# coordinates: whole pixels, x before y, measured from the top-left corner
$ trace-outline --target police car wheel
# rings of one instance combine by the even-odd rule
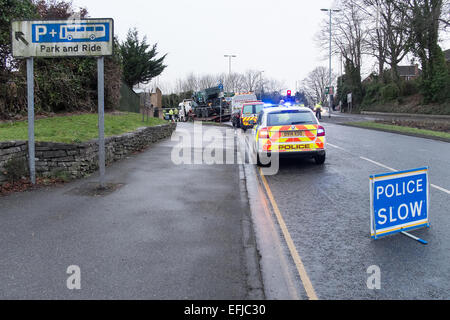
[[[271,161],[267,162],[269,163],[265,163],[263,164],[260,160],[260,156],[258,151],[256,154],[256,158],[257,166],[260,167],[269,167],[271,165]]]
[[[314,159],[317,165],[321,165],[324,164],[324,163],[326,159],[326,155],[325,154],[323,155],[315,156]]]

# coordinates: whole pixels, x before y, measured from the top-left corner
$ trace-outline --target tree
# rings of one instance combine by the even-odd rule
[[[201,76],[198,80],[199,86],[202,89],[217,87],[221,81],[220,76],[209,74]]]
[[[316,103],[321,102],[325,102],[327,98],[326,92],[326,87],[328,87],[330,82],[329,69],[325,67],[318,67],[308,74],[307,78],[304,79],[302,84],[303,86],[302,90],[307,97],[308,101]],[[332,73],[332,82],[335,82],[336,76]]]
[[[240,92],[242,89],[243,84],[242,83],[242,75],[238,73],[230,73],[232,74],[228,74],[224,77],[225,81],[224,86],[226,92]]]
[[[10,45],[10,19],[66,19],[70,17],[78,17],[83,18],[88,16],[87,10],[82,8],[76,13],[71,3],[63,0],[46,0],[32,1],[0,0],[0,50],[2,54],[0,70],[0,118],[12,118],[18,115],[25,115],[27,110],[26,91],[26,72],[25,61],[12,59]],[[35,107],[36,113],[42,113],[62,111],[95,111],[97,104],[97,71],[95,59],[89,58],[54,58],[50,59],[36,58],[34,62],[35,96]],[[105,58],[105,108],[112,108],[119,105],[121,77],[121,64],[116,51],[114,56]],[[117,40],[114,44],[117,50]]]
[[[281,91],[285,90],[287,87],[285,83],[281,81],[279,81],[275,79],[269,79],[271,78],[264,80],[264,90],[270,93],[276,93],[281,94]]]
[[[261,71],[251,70],[247,70],[242,76],[241,78],[243,89],[248,92],[255,92],[258,87],[260,87],[261,75]]]
[[[448,8],[448,0],[393,0],[396,9],[404,14],[408,27],[407,31],[409,36],[409,49],[420,59],[422,67],[422,91],[426,102],[438,102],[443,100],[449,98],[450,77],[443,53],[438,43],[439,39],[439,33],[442,21],[447,21],[442,17],[448,17],[448,12],[443,12],[443,8]]]
[[[140,83],[148,83],[149,81],[163,72],[167,66],[163,64],[167,54],[166,54],[159,58],[155,58],[158,54],[157,49],[157,44],[152,45],[148,44],[145,35],[142,41],[139,40],[137,29],[130,29],[127,34],[127,38],[120,46],[120,52],[122,60],[124,82],[131,88]]]
[[[390,65],[392,78],[399,84],[400,78],[398,72],[398,65],[409,52],[409,42],[407,30],[407,20],[404,12],[396,9],[393,0],[362,0],[362,4],[366,9],[364,10],[368,19],[374,27],[369,33],[369,37],[366,46],[372,49],[372,54],[379,60],[379,70],[378,75],[382,75],[384,71],[384,64]]]
[[[47,19],[68,19],[75,16],[81,18],[87,17],[88,13],[87,8],[80,8],[77,13],[72,6],[72,2],[68,2],[59,0],[34,0],[35,4],[38,15]]]
[[[358,92],[362,91],[361,78],[362,60],[364,55],[368,50],[366,46],[369,33],[369,27],[365,18],[364,12],[364,8],[359,4],[357,0],[339,0],[335,2],[335,7],[341,10],[338,12],[334,12],[333,17],[332,52],[340,53],[345,62],[346,70],[352,70],[352,76],[347,78],[351,80],[351,87],[355,86]],[[329,47],[329,21],[325,20],[317,39],[321,47]],[[360,102],[355,100],[356,103]],[[317,93],[314,95],[317,97]]]
[[[6,81],[7,77],[7,72],[14,68],[11,49],[10,33],[11,23],[13,19],[29,19],[36,16],[36,11],[32,2],[28,0],[0,0],[0,81]]]

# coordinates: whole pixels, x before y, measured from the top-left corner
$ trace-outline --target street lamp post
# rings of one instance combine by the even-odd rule
[[[235,55],[225,55],[223,56],[229,59],[229,79],[227,80],[231,81],[231,62],[232,58],[238,57]],[[232,90],[233,90],[234,93],[234,86]]]
[[[262,75],[264,72],[264,70],[263,70],[259,72],[260,78],[260,99],[262,99],[263,90],[263,86]]]
[[[223,56],[229,58],[229,77],[231,74],[231,59],[237,57],[236,55],[225,55]]]
[[[334,9],[321,9],[321,11],[329,12],[329,35],[330,33],[329,42],[329,117],[331,117],[332,107],[332,96],[331,92],[332,82],[332,12],[339,12],[342,10]]]

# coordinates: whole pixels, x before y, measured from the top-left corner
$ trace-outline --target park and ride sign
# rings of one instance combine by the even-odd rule
[[[28,21],[12,21],[12,42],[13,56],[18,58],[41,57],[75,57],[90,56],[95,57],[113,55],[113,19],[109,18],[105,19],[58,20]]]
[[[377,239],[380,237],[392,234],[412,230],[423,227],[429,227],[429,190],[428,167],[404,171],[370,176],[371,222],[371,237]]]
[[[100,187],[105,188],[105,163],[104,112],[104,57],[113,54],[114,25],[111,18],[91,19],[48,20],[30,21],[12,21],[11,26],[12,53],[15,58],[26,59],[27,79],[28,125],[28,152],[30,179],[32,184],[36,184],[35,155],[34,108],[34,58],[75,57],[92,57],[97,59],[98,105],[98,123],[99,137],[98,141],[99,149],[98,153],[100,178]]]

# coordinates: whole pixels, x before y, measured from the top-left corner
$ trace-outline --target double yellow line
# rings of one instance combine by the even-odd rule
[[[259,169],[260,176],[265,189],[272,206],[278,222],[288,247],[305,290],[309,300],[318,300],[317,296],[298,252],[293,241],[283,218],[276,202],[266,179],[261,169]]]

